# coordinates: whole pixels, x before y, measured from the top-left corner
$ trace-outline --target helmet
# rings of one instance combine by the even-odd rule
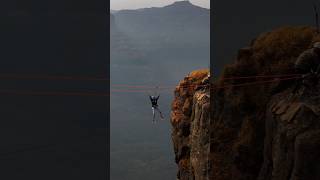
[[[320,42],[316,42],[313,44],[313,48],[317,48],[320,49]]]

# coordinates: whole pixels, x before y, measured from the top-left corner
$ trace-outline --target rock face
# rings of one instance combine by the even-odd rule
[[[179,171],[177,175],[178,179],[184,180],[197,179],[201,179],[207,176],[209,171],[208,167],[208,152],[210,151],[208,134],[209,132],[208,125],[210,122],[210,106],[209,108],[210,96],[209,85],[207,80],[208,76],[208,71],[203,70],[201,71],[194,71],[182,81],[180,82],[175,91],[175,99],[172,105],[172,110],[171,121],[173,128],[172,138],[176,157],[176,162],[179,167]]]
[[[320,87],[311,90],[309,89],[302,90],[301,94],[290,95],[290,92],[286,91],[273,97],[267,110],[266,121],[266,134],[264,152],[264,162],[259,176],[259,180],[267,180],[272,179],[276,180],[287,179],[291,180],[312,179],[320,179],[320,155],[318,152],[320,149],[320,100],[319,91]]]
[[[198,86],[202,80],[192,80],[192,76],[186,77],[179,85],[176,90],[175,99],[173,103],[172,119],[173,131],[172,135],[176,156],[176,161],[179,167],[178,179],[187,180],[193,179],[198,180],[206,179],[225,180],[298,180],[320,179],[320,156],[318,152],[320,148],[320,98],[319,94],[320,86],[306,88],[302,86],[296,86],[301,76],[295,75],[294,62],[301,53],[311,47],[314,42],[320,40],[319,36],[313,28],[307,27],[285,27],[263,34],[253,41],[250,46],[239,50],[235,63],[225,67],[221,77],[217,79],[211,87],[211,93],[207,90],[183,87],[194,83]],[[211,94],[204,101],[200,97],[204,94]]]
[[[236,63],[226,66],[221,78],[215,83],[216,87],[225,87],[221,89],[213,89],[212,101],[212,132],[211,151],[213,167],[212,171],[214,179],[221,180],[251,180],[259,179],[263,180],[302,179],[319,179],[315,172],[320,164],[317,160],[316,151],[318,144],[316,135],[320,119],[316,112],[320,105],[317,101],[317,88],[309,89],[309,91],[298,89],[304,93],[293,92],[299,76],[295,76],[294,63],[297,57],[304,51],[311,47],[314,42],[319,40],[319,36],[312,27],[287,27],[263,34],[253,41],[250,46],[239,50]],[[253,78],[238,78],[240,77],[255,77]]]

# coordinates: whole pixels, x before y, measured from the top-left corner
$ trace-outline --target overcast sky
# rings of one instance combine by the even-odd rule
[[[150,7],[159,7],[167,5],[172,3],[176,1],[182,1],[180,0],[110,0],[110,6],[112,10],[127,9],[134,9]],[[208,8],[210,7],[210,0],[191,0],[189,1],[196,5]]]

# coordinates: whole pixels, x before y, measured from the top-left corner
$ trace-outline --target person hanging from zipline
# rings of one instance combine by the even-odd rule
[[[150,95],[149,96],[151,103],[152,107],[153,119],[153,123],[157,122],[155,120],[155,111],[158,111],[159,115],[160,113],[160,117],[163,121],[164,119],[164,118],[161,111],[160,110],[158,106],[158,102],[160,95],[156,96]]]

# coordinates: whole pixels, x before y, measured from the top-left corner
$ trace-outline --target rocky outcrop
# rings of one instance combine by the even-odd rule
[[[320,86],[315,89],[300,89],[300,94],[291,94],[290,90],[281,93],[273,97],[267,110],[266,117],[266,134],[264,152],[264,160],[261,171],[259,176],[259,180],[279,180],[286,179],[290,180],[315,179],[320,179],[320,155],[318,152],[320,149],[320,98],[319,94]]]
[[[291,97],[297,81],[300,76],[295,76],[294,63],[296,59],[300,54],[311,46],[313,42],[318,41],[319,37],[314,28],[307,27],[285,27],[263,34],[253,41],[250,46],[240,50],[235,63],[227,66],[219,80],[215,82],[214,87],[225,87],[213,89],[212,101],[212,146],[211,151],[213,168],[212,172],[215,180],[250,180],[261,179],[265,180],[302,179],[317,179],[317,175],[311,173],[310,176],[303,176],[301,171],[310,168],[304,164],[306,156],[316,153],[317,141],[315,135],[317,127],[314,123],[320,118],[310,109],[317,109],[320,105],[315,104],[316,93],[307,93],[310,95],[296,94],[295,98]],[[311,169],[317,169],[320,163],[314,161]],[[238,78],[240,77],[252,77],[250,78]]]
[[[176,156],[176,161],[179,167],[178,179],[189,179],[240,180],[299,180],[320,179],[320,156],[318,152],[320,148],[320,120],[319,85],[312,88],[298,85],[301,76],[295,75],[294,62],[298,56],[315,42],[320,40],[320,36],[313,27],[285,27],[263,34],[257,38],[247,47],[239,50],[235,63],[226,66],[221,76],[212,84],[210,93],[206,90],[190,88],[181,88],[185,85],[188,86],[193,83],[192,76],[186,77],[177,88],[173,105],[172,120],[173,130],[172,134]],[[201,96],[205,92],[210,95],[210,102],[201,100]]]
[[[172,109],[171,122],[173,126],[173,130],[172,137],[176,159],[179,169],[177,177],[182,180],[198,179],[202,179],[207,176],[209,171],[208,167],[208,153],[210,150],[208,134],[209,133],[210,113],[209,106],[210,94],[208,80],[208,71],[204,70],[199,71],[194,71],[182,81],[180,83],[176,88],[175,93],[175,99],[172,105]]]

